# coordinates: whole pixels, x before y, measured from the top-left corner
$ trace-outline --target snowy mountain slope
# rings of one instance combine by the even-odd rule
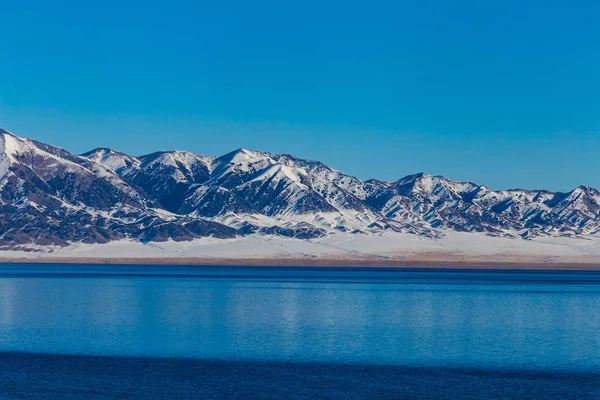
[[[536,235],[557,234],[583,235],[597,231],[600,227],[598,216],[598,192],[591,188],[580,187],[569,193],[552,193],[545,191],[494,191],[486,187],[468,182],[456,182],[444,177],[421,174],[411,175],[394,182],[370,181],[365,182],[329,167],[318,161],[303,160],[286,154],[277,154],[240,149],[215,159],[202,158],[210,175],[190,185],[178,213],[189,213],[220,220],[224,215],[235,214],[251,215],[259,214],[295,222],[303,222],[323,230],[368,232],[389,229],[435,236],[437,230],[448,229],[467,232],[484,232],[490,235],[528,238]],[[239,227],[245,217],[240,217],[234,225]]]
[[[172,151],[155,153],[140,157],[134,157],[108,149],[99,148],[84,154],[82,156],[102,165],[116,173],[129,183],[141,189],[155,202],[168,211],[175,212],[181,207],[183,199],[192,184],[205,182],[209,177],[212,158],[200,156],[189,152]]]
[[[580,187],[569,193],[553,193],[545,191],[526,191],[522,190],[494,191],[486,187],[468,182],[456,182],[443,177],[418,174],[403,178],[395,182],[385,184],[383,190],[377,192],[369,201],[387,217],[395,220],[412,218],[415,214],[419,216],[433,227],[468,232],[486,232],[492,235],[519,235],[527,237],[543,234],[586,234],[596,231],[600,225],[597,192],[594,188]]]
[[[170,216],[162,210],[144,192],[123,180],[119,175],[95,160],[74,155],[65,150],[28,139],[18,137],[4,130],[0,130],[0,248],[12,248],[29,244],[66,246],[71,242],[100,243],[126,238],[135,238],[140,240],[198,238],[209,234],[225,237],[234,237],[237,233],[232,229],[213,222],[208,222],[203,226],[180,223],[176,234],[151,234],[161,225],[167,225],[181,216]]]
[[[191,214],[200,217],[222,220],[225,215],[237,214],[244,215],[258,214],[287,219],[276,223],[280,225],[289,222],[302,225],[304,233],[309,224],[315,237],[323,235],[322,229],[359,230],[381,219],[378,213],[348,190],[352,185],[355,192],[357,187],[364,193],[363,186],[371,186],[327,167],[321,163],[302,160],[289,156],[240,149],[217,158],[194,155],[187,158],[196,158],[196,164],[189,165],[186,169],[196,168],[204,173],[193,178],[174,169],[171,160],[159,159],[151,172],[141,163],[130,162],[128,168],[123,168],[124,161],[117,162],[93,152],[83,155],[111,167],[132,185],[139,187],[170,211],[185,215]],[[168,207],[163,199],[154,194],[173,193],[171,204],[179,207]],[[272,225],[245,227],[254,232],[262,228],[262,233]],[[141,173],[151,178],[139,179]],[[147,184],[153,179],[158,185]],[[328,220],[323,224],[313,222]],[[237,227],[243,222],[238,220]]]
[[[600,232],[600,192],[591,187],[581,186],[568,193],[554,193],[546,191],[509,190],[497,191],[469,182],[456,182],[444,177],[421,174],[412,175],[390,182],[374,180],[362,181],[317,161],[305,160],[289,155],[239,149],[219,157],[206,156],[184,151],[169,151],[140,156],[133,156],[106,148],[99,148],[79,156],[58,148],[0,130],[0,248],[15,248],[42,245],[65,246],[76,242],[101,243],[118,240],[151,241],[186,241],[207,236],[222,238],[252,235],[271,235],[304,239],[315,239],[340,234],[380,235],[385,231],[439,239],[449,232],[478,232],[491,236],[528,239],[541,236],[585,236]]]

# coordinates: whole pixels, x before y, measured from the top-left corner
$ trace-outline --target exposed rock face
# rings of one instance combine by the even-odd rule
[[[302,160],[289,155],[275,154],[241,149],[219,157],[204,156],[182,151],[169,151],[136,157],[104,148],[94,150],[79,156],[58,148],[0,130],[0,249],[55,245],[64,246],[74,242],[101,243],[122,239],[143,241],[188,240],[203,237],[229,238],[252,234],[278,235],[302,239],[316,238],[337,232],[369,234],[390,230],[437,238],[446,230],[486,233],[490,235],[529,238],[541,235],[577,235],[596,234],[600,229],[600,191],[583,185],[568,193],[518,190],[496,191],[471,183],[456,182],[443,177],[417,174],[393,182],[363,181],[335,170],[317,161]]]

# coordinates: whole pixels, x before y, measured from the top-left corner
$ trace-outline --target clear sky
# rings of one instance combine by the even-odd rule
[[[545,188],[564,191],[580,184],[600,186],[600,1],[486,0],[344,1],[340,0],[166,1],[109,0],[97,1],[4,1],[0,39],[0,127],[80,153],[95,147],[108,147],[138,155],[158,150],[183,149],[216,156],[239,147],[286,153],[318,160],[361,178],[395,179],[419,171],[486,184],[493,188]]]

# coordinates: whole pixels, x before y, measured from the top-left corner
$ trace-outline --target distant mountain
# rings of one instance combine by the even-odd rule
[[[105,148],[96,149],[81,155],[74,155],[65,150],[15,135],[0,129],[0,249],[27,249],[36,246],[66,246],[73,242],[98,243],[127,239],[145,242],[173,240],[184,241],[202,237],[229,238],[246,235],[277,235],[302,239],[316,238],[341,232],[371,235],[390,230],[434,238],[444,236],[444,231],[483,232],[489,235],[528,239],[537,236],[580,236],[597,234],[600,229],[600,191],[583,185],[567,193],[519,190],[494,191],[484,186],[423,174],[411,175],[392,182],[373,180],[363,181],[331,168],[320,162],[300,159],[293,156],[240,149],[219,157],[205,156],[183,151],[167,151],[136,157]]]

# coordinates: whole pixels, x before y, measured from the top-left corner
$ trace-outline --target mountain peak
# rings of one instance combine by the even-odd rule
[[[96,155],[108,155],[112,154],[125,156],[130,157],[130,156],[125,153],[114,150],[110,148],[103,147],[99,147],[84,153],[80,154],[80,156],[88,158],[90,158]]]
[[[17,136],[7,130],[3,128],[0,128],[0,134],[4,135]]]
[[[266,153],[259,152],[248,150],[243,148],[239,148],[215,159],[219,164],[223,163],[230,164],[235,164],[244,163],[261,156],[267,156]]]
[[[587,192],[596,192],[599,191],[595,188],[588,185],[580,185],[574,190],[581,190]]]
[[[254,158],[258,156],[260,152],[253,151],[243,148],[239,148],[228,154],[232,154],[235,156],[241,156],[247,158]]]
[[[333,169],[320,162],[301,159],[291,155],[262,152],[240,148],[217,158],[184,151],[164,151],[137,157],[102,147],[77,156],[56,147],[16,136],[1,128],[0,136],[0,223],[13,227],[15,232],[27,226],[27,235],[0,238],[0,246],[37,243],[49,234],[55,235],[49,242],[61,245],[85,240],[94,243],[116,240],[191,240],[202,236],[231,237],[238,235],[277,235],[307,238],[342,232],[353,234],[377,234],[386,230],[409,233],[430,237],[440,237],[444,231],[481,232],[496,236],[535,237],[541,235],[590,235],[600,231],[600,193],[585,184],[568,193],[513,191],[494,191],[484,186],[420,172],[389,183],[373,179],[366,182]]]
[[[0,153],[2,153],[11,156],[22,151],[27,148],[31,141],[30,139],[23,138],[16,135],[4,129],[0,129]]]
[[[100,147],[80,155],[81,156],[101,165],[111,170],[116,172],[120,169],[140,162],[134,157],[122,152],[116,151],[112,149],[103,147]]]
[[[411,174],[401,178],[396,182],[401,182],[406,183],[424,180],[425,179],[430,179],[434,176],[423,172],[418,172],[420,173]]]

